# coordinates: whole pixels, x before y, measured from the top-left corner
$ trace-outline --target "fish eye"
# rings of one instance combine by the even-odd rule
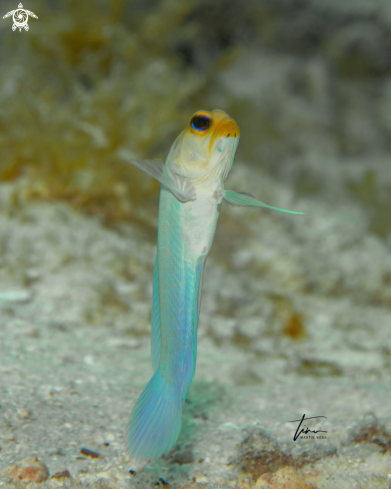
[[[195,115],[191,120],[191,124],[192,128],[198,131],[205,131],[211,126],[212,122],[211,118],[206,115]]]

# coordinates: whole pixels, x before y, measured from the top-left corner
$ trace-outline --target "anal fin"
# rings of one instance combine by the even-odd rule
[[[198,322],[200,310],[202,286],[203,271],[206,257],[202,256],[198,261],[196,266],[194,299],[193,303],[192,326],[191,338],[190,340],[187,354],[184,367],[184,375],[181,392],[182,398],[184,401],[194,375],[196,365],[197,347],[197,336]]]
[[[158,253],[157,253],[154,266],[153,279],[153,293],[152,304],[151,327],[151,350],[153,370],[155,372],[158,370],[160,361],[161,344],[160,327],[160,306],[159,283],[158,260]]]

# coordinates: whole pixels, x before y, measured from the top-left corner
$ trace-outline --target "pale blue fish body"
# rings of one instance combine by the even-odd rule
[[[197,199],[184,204],[180,203],[171,193],[163,187],[160,194],[160,200],[157,259],[158,263],[158,286],[160,305],[160,356],[158,347],[153,352],[154,363],[159,360],[161,374],[172,381],[182,383],[181,388],[185,396],[188,387],[183,383],[186,376],[188,367],[186,361],[189,356],[195,359],[196,341],[196,330],[198,319],[198,292],[201,288],[200,281],[205,260],[213,242],[219,211],[217,201],[212,192],[197,193]]]
[[[179,135],[172,147],[164,165],[160,162],[142,161],[131,161],[161,182],[158,229],[158,244],[153,279],[152,327],[151,335],[152,359],[154,374],[133,408],[128,430],[128,447],[131,454],[138,457],[153,458],[162,455],[174,446],[179,434],[181,424],[182,404],[193,378],[196,362],[198,317],[200,309],[203,268],[212,244],[223,198],[237,205],[268,206],[247,195],[229,191],[224,192],[223,185],[232,165],[239,138],[239,129],[234,120],[222,111],[216,110],[210,112],[200,111],[193,116],[188,127]]]

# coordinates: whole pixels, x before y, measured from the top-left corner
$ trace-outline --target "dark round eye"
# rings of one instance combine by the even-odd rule
[[[204,115],[195,115],[191,120],[191,126],[196,130],[201,131],[205,131],[211,126],[212,122],[212,121],[208,116]]]

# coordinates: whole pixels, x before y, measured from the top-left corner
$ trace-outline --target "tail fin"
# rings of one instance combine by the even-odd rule
[[[128,449],[133,456],[145,458],[156,458],[164,454],[173,447],[179,435],[181,424],[182,407],[181,394],[181,387],[169,382],[161,375],[160,370],[157,370],[138,399],[133,409],[128,429]]]

